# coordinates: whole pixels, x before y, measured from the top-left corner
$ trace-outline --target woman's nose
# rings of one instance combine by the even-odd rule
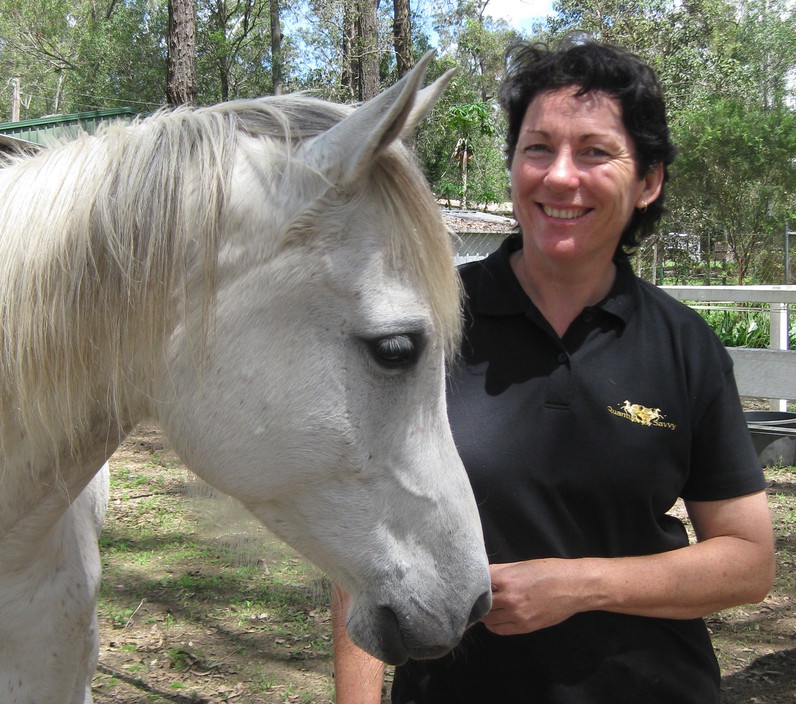
[[[556,154],[554,159],[550,163],[545,179],[546,184],[552,189],[559,190],[565,190],[577,188],[579,181],[579,175],[577,167],[570,152],[566,150],[561,150]]]

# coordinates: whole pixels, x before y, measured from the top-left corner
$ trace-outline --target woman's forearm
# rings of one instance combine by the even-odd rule
[[[332,633],[336,702],[340,704],[379,704],[382,700],[382,691],[384,675],[384,664],[380,661],[359,648],[350,640],[346,628],[349,600],[348,594],[335,585],[332,596]]]
[[[773,577],[773,563],[761,555],[757,547],[737,538],[718,537],[679,550],[652,556],[593,561],[591,568],[601,589],[592,594],[594,609],[652,617],[681,619],[698,618],[736,605],[761,601],[769,591]]]
[[[597,610],[651,617],[683,619],[700,617],[734,605],[762,601],[774,579],[774,554],[773,537],[765,494],[761,493],[724,501],[693,504],[688,507],[700,542],[673,551],[646,556],[615,558],[549,559],[492,565],[493,607],[483,622],[494,632],[505,635],[529,632],[554,625],[579,612]]]

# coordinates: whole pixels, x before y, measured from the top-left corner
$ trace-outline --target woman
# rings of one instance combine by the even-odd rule
[[[634,275],[627,257],[660,217],[668,166],[674,158],[660,89],[652,71],[635,57],[615,48],[589,43],[554,52],[525,45],[512,51],[501,100],[508,117],[507,147],[514,210],[520,233],[507,239],[494,255],[461,268],[466,295],[466,325],[462,359],[449,380],[449,418],[479,505],[492,572],[493,608],[452,654],[437,661],[411,662],[397,668],[391,698],[398,703],[707,704],[719,701],[719,670],[702,616],[730,606],[762,600],[772,585],[774,570],[773,536],[761,472],[743,417],[728,355],[699,316]],[[379,703],[381,668],[345,639],[341,624],[346,595],[337,595],[335,632],[338,703]],[[683,524],[666,512],[682,496],[699,541],[690,545]]]

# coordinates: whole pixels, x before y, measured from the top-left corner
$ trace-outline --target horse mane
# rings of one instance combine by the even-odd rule
[[[203,310],[207,329],[212,329],[212,313],[217,261],[233,162],[242,135],[281,144],[285,163],[298,143],[332,126],[348,113],[347,108],[298,95],[231,102],[208,108],[167,110],[129,126],[113,125],[32,157],[20,158],[0,172],[0,283],[4,304],[0,312],[0,388],[6,400],[13,398],[21,428],[37,429],[69,447],[74,453],[99,404],[112,410],[117,427],[127,427],[129,420],[119,417],[131,378],[146,371],[175,322],[166,318],[190,263],[198,260],[204,271]],[[388,247],[390,259],[403,270],[415,272],[448,352],[456,348],[459,325],[459,288],[450,257],[451,240],[417,166],[404,147],[394,144],[381,155],[364,187],[375,188],[396,221]],[[306,213],[323,212],[322,202],[334,197],[334,183],[327,192],[294,219],[293,234],[299,221],[315,219]]]

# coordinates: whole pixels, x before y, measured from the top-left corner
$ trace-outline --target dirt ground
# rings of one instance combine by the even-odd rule
[[[328,581],[224,500],[208,496],[169,449],[167,440],[156,426],[144,423],[112,457],[112,496],[102,542],[104,581],[100,602],[101,650],[93,697],[98,704],[146,702],[276,704],[286,702],[325,703],[334,701],[329,631]],[[768,468],[772,511],[776,521],[779,568],[778,584],[764,603],[716,614],[708,619],[723,672],[724,703],[729,704],[781,704],[796,702],[796,470],[792,468]]]

